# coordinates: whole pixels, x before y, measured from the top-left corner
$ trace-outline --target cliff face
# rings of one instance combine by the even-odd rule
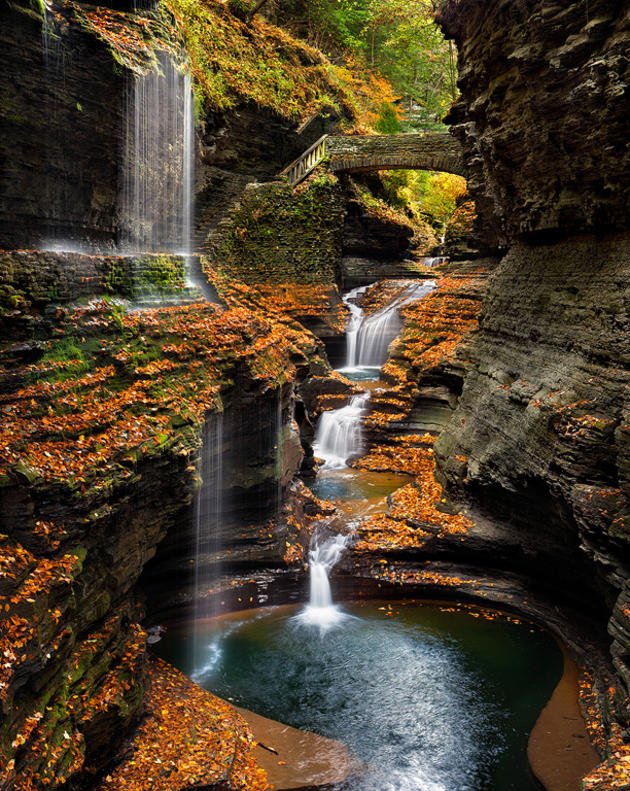
[[[470,177],[469,186],[485,222],[493,226],[500,241],[505,244],[519,234],[627,227],[629,222],[630,156],[627,147],[627,120],[630,109],[628,90],[630,71],[627,55],[627,8],[611,0],[591,0],[587,3],[560,3],[543,0],[495,0],[486,4],[455,0],[442,4],[441,21],[446,32],[456,39],[459,51],[461,101],[450,114],[454,132],[463,144]]]
[[[446,3],[441,14],[443,27],[459,44],[462,98],[452,115],[472,176],[469,186],[483,220],[508,251],[490,279],[478,331],[463,353],[469,366],[458,408],[435,447],[439,466],[451,496],[473,500],[491,516],[511,524],[528,552],[531,571],[553,588],[580,598],[588,607],[608,613],[614,663],[626,689],[619,693],[617,715],[627,719],[629,614],[628,606],[628,423],[630,259],[628,255],[628,160],[626,128],[628,113],[627,11],[610,2],[560,4],[533,0],[480,4],[463,1]]]
[[[3,77],[0,83],[0,246],[7,248],[39,246],[48,241],[89,239],[95,242],[111,242],[114,238],[119,171],[117,160],[122,144],[121,135],[124,77],[104,45],[96,45],[92,37],[77,25],[51,21],[46,28],[40,15],[21,12],[4,2],[0,11],[0,38],[3,54]]]
[[[4,254],[1,264],[13,291],[2,304],[5,338],[0,343],[0,453],[0,604],[2,612],[0,694],[0,788],[40,788],[45,781],[58,787],[70,778],[91,787],[92,777],[108,762],[143,707],[146,652],[135,583],[169,530],[181,539],[183,555],[192,544],[192,502],[201,472],[200,459],[205,414],[226,411],[236,425],[226,435],[235,469],[225,471],[235,483],[236,517],[268,515],[301,461],[299,441],[291,426],[293,381],[306,375],[319,347],[313,336],[240,308],[223,309],[204,303],[128,312],[119,303],[95,300],[76,304],[87,288],[77,271],[91,274],[91,292],[112,288],[111,273],[121,259],[78,256],[40,255],[38,268],[33,266],[37,253]],[[279,534],[266,550],[280,560],[284,544]],[[248,542],[248,535],[237,536],[235,552]],[[49,288],[59,269],[68,276],[56,278],[59,289]]]

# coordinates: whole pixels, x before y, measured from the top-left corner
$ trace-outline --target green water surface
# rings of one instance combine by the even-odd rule
[[[535,626],[498,616],[490,619],[473,610],[463,610],[418,603],[369,603],[345,604],[340,609],[344,616],[336,626],[327,630],[301,623],[295,607],[271,608],[239,614],[229,619],[199,624],[193,634],[169,632],[158,648],[163,656],[212,691],[262,715],[342,741],[369,767],[365,775],[340,787],[349,791],[534,791],[541,788],[529,770],[526,753],[528,734],[562,674],[562,654],[552,638]]]

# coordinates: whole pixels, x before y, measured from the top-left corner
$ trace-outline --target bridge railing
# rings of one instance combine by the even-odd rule
[[[328,135],[324,135],[295,160],[284,169],[279,175],[286,177],[292,187],[295,186],[305,178],[326,158],[328,151],[328,147],[327,143]]]
[[[467,177],[467,172],[461,146],[457,139],[445,132],[426,132],[388,135],[324,135],[279,174],[286,177],[292,186],[296,186],[325,159],[329,159],[329,168],[333,173],[401,169],[443,171]]]

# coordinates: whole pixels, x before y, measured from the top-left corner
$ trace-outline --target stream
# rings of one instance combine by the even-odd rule
[[[218,618],[197,619],[192,630],[171,630],[159,645],[159,654],[213,692],[261,715],[341,741],[364,766],[364,771],[335,787],[340,791],[534,791],[540,787],[530,770],[526,754],[529,734],[562,673],[563,656],[551,636],[528,622],[478,610],[423,602],[333,602],[328,577],[350,542],[346,536],[319,538],[315,534],[309,555],[310,583],[309,603],[252,610]],[[365,450],[361,424],[371,394],[367,391],[353,397],[345,407],[323,413],[317,426],[315,452],[324,462],[311,486],[317,496],[335,501],[350,523],[366,515],[386,511],[386,496],[406,482],[407,476],[354,470],[347,463]],[[355,302],[362,288],[345,296],[350,310],[347,364],[341,371],[361,380],[376,380],[392,339],[400,332],[399,307],[428,293],[434,284],[410,284],[390,303],[366,318]]]

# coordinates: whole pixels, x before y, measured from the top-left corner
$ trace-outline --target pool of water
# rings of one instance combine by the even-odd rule
[[[362,517],[372,513],[385,512],[387,505],[387,496],[410,481],[410,476],[393,473],[372,472],[347,468],[338,470],[321,469],[317,477],[308,483],[311,490],[320,499],[336,501],[338,508],[349,516]]]
[[[336,369],[336,370],[352,381],[379,381],[381,368],[380,366],[353,366],[351,367],[344,367]]]
[[[538,791],[539,787],[529,769],[526,754],[528,735],[562,673],[562,654],[551,637],[536,627],[497,616],[491,619],[479,613],[417,603],[380,604],[375,602],[343,605],[339,626],[325,631],[301,622],[294,607],[281,607],[236,614],[225,619],[198,625],[195,636],[170,632],[159,645],[160,654],[212,691],[260,714],[343,741],[368,768],[364,775],[338,787],[347,791]]]

